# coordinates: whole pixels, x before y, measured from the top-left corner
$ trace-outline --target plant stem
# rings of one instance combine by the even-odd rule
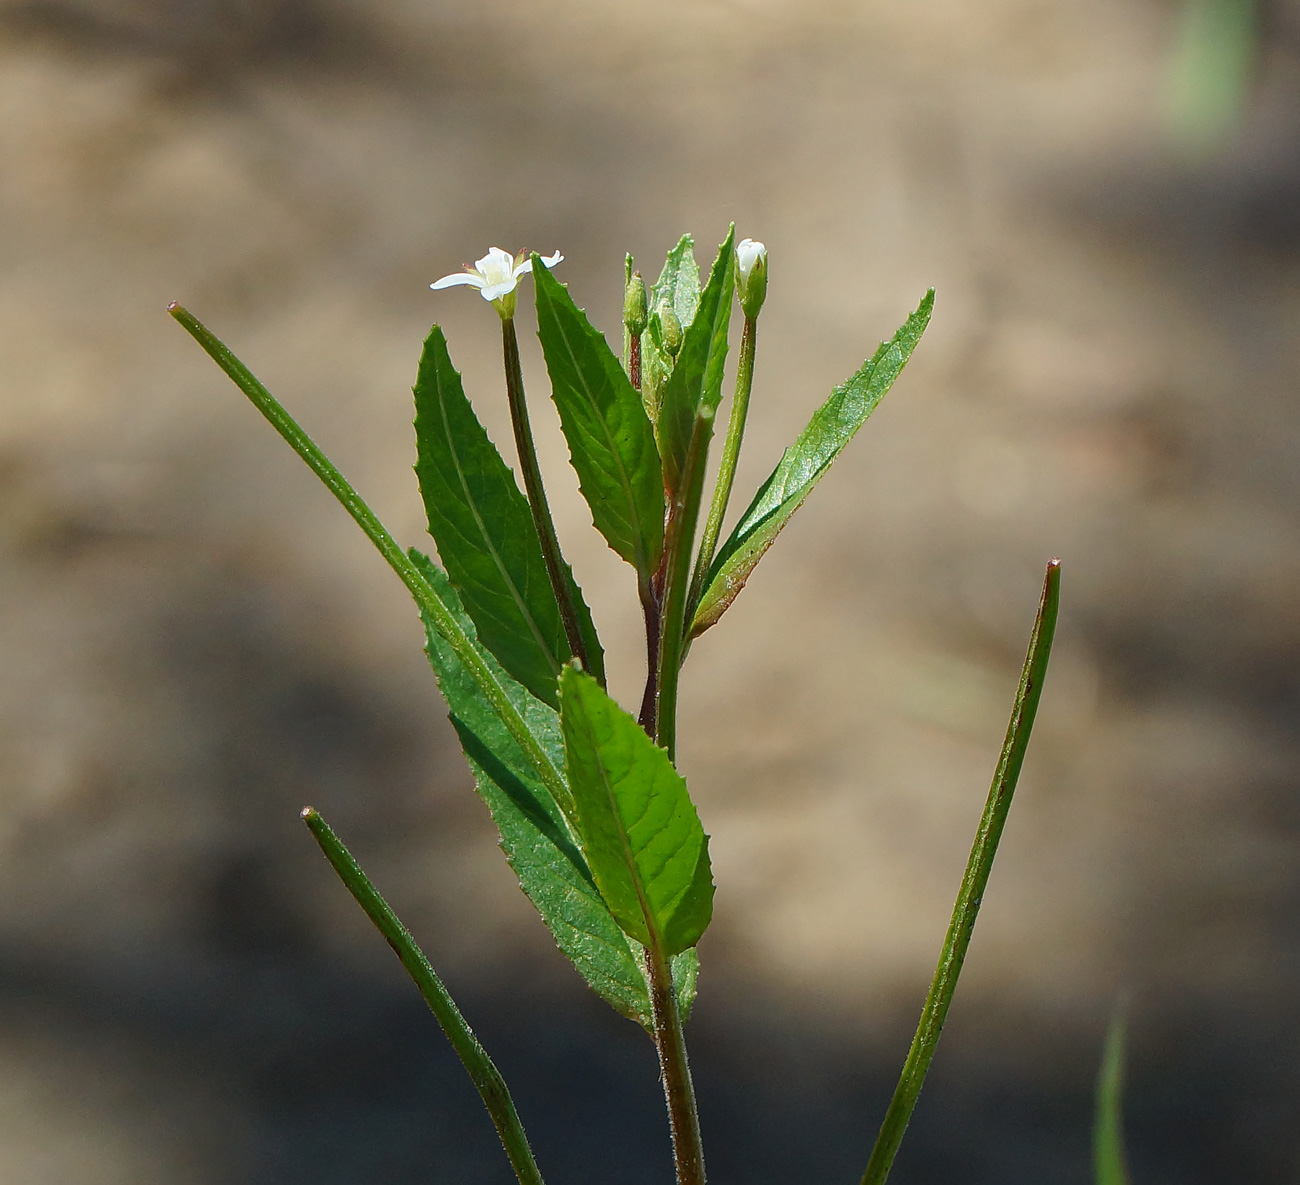
[[[544,1185],[540,1173],[507,1086],[421,949],[348,851],[316,810],[307,807],[301,814],[318,845],[354,899],[358,902],[399,958],[431,1010],[476,1087],[497,1131],[521,1185]]]
[[[569,787],[541,746],[472,641],[466,635],[445,604],[357,492],[281,404],[217,337],[184,308],[174,303],[167,309],[223,370],[346,509],[408,589],[419,608],[450,645],[563,810],[572,811]]]
[[[651,578],[641,582],[640,594],[646,630],[647,672],[645,688],[638,721],[647,734],[654,738],[658,677],[658,661],[662,620],[660,603],[655,579]]]
[[[1060,562],[1054,558],[1048,565],[1043,590],[1002,751],[982,815],[929,992],[900,1079],[873,1148],[861,1185],[884,1185],[911,1116],[937,1046],[969,944],[1028,745],[1049,659],[1059,604]]]
[[[739,354],[736,386],[714,494],[705,526],[691,584],[687,615],[692,614],[702,592],[708,570],[713,560],[730,496],[744,433],[752,386],[756,340],[756,318],[746,317]]]
[[[1130,1185],[1124,1148],[1122,1107],[1125,1067],[1126,1026],[1125,1005],[1122,999],[1113,1012],[1106,1036],[1104,1050],[1096,1087],[1095,1110],[1093,1133],[1093,1176],[1095,1185]]]
[[[502,335],[505,375],[510,413],[525,489],[549,578],[557,601],[570,650],[588,672],[600,676],[600,672],[593,671],[581,629],[557,536],[545,493],[531,429],[524,388],[517,337],[513,317],[502,317]]]
[[[701,503],[708,447],[712,432],[714,411],[702,406],[696,414],[682,475],[669,507],[662,564],[664,575],[658,657],[654,739],[675,759],[676,717],[679,676],[683,655],[686,611],[692,547]]]
[[[702,1143],[695,1096],[686,1050],[680,1012],[673,987],[670,962],[657,945],[647,949],[654,1031],[670,1125],[676,1171],[677,1185],[704,1185],[705,1177]]]

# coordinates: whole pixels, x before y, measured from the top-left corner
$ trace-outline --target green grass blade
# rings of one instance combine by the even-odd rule
[[[1095,1185],[1129,1185],[1123,1136],[1122,1107],[1126,1054],[1126,1021],[1125,1010],[1122,1004],[1115,1009],[1108,1027],[1096,1088],[1095,1115],[1092,1140],[1094,1179]]]
[[[398,956],[445,1033],[478,1092],[496,1128],[520,1185],[543,1185],[543,1181],[506,1084],[418,945],[339,839],[316,811],[308,807],[302,814],[308,828],[338,876]]]
[[[643,945],[659,950],[662,959],[693,947],[711,919],[713,891],[707,839],[683,781],[663,749],[586,674],[567,666],[561,677],[561,723],[580,836],[586,857],[607,906],[625,932]]]
[[[480,423],[464,393],[460,375],[453,367],[441,328],[434,326],[424,345],[414,391],[416,408],[417,474],[430,528],[443,564],[477,629],[478,637],[504,668],[534,695],[556,706],[556,682],[560,668],[571,656],[561,613],[547,570],[530,508],[512,473]],[[587,608],[578,592],[574,602],[586,635],[595,636]]]
[[[636,568],[640,581],[648,582],[658,564],[663,548],[664,500],[659,457],[652,428],[641,399],[606,341],[575,305],[566,288],[535,262],[533,271],[538,330],[556,404],[583,495],[591,511],[595,525],[615,552]]]
[[[281,404],[219,339],[185,309],[173,303],[168,311],[203,348],[336,497],[409,590],[422,615],[446,641],[547,788],[558,801],[568,800],[568,788],[560,769],[529,730],[529,725],[464,627],[356,491]]]
[[[693,321],[683,327],[682,345],[671,374],[663,386],[656,426],[656,434],[663,465],[664,487],[673,495],[680,487],[697,415],[702,407],[715,411],[720,401],[734,286],[734,224],[721,246],[703,291]]]
[[[883,344],[852,378],[835,389],[773,471],[718,552],[704,581],[691,626],[691,637],[698,636],[716,622],[735,599],[768,548],[883,398],[904,368],[931,317],[934,294],[932,289],[891,340]]]
[[[967,951],[1026,752],[1050,656],[1059,603],[1060,563],[1054,559],[1049,563],[1040,602],[1000,758],[985,805],[927,999],[899,1081],[874,1146],[861,1185],[884,1185],[917,1101],[936,1048]]]

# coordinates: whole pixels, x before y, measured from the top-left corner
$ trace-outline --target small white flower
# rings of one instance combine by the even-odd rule
[[[746,238],[740,241],[736,248],[737,265],[742,282],[747,282],[756,262],[761,258],[766,259],[766,246],[761,242]]]
[[[521,276],[532,272],[532,259],[522,253],[516,258],[498,247],[494,247],[472,267],[466,266],[465,271],[445,276],[429,286],[433,289],[438,290],[458,285],[468,285],[478,288],[486,301],[495,302],[513,293]],[[564,259],[558,251],[551,256],[542,258],[542,262],[550,269]]]

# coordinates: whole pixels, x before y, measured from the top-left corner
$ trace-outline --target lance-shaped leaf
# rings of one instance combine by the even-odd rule
[[[425,342],[415,387],[417,454],[416,470],[432,536],[442,561],[485,646],[513,676],[539,698],[556,705],[556,681],[561,665],[571,656],[560,612],[548,575],[530,509],[511,472],[477,418],[464,393],[460,375],[453,367],[441,327],[434,326]],[[564,574],[570,585],[583,634],[600,654],[590,614],[566,564]]]
[[[591,510],[594,523],[614,551],[634,566],[642,578],[647,580],[658,564],[663,544],[664,502],[659,460],[652,427],[640,398],[605,339],[574,304],[568,292],[544,267],[533,267],[539,333],[553,393],[583,495]]]
[[[681,348],[671,373],[662,389],[656,426],[656,434],[663,463],[664,485],[671,492],[677,490],[685,463],[696,415],[701,406],[716,409],[720,402],[734,287],[734,225],[721,247],[700,298],[694,318],[684,330]]]
[[[932,289],[890,341],[884,343],[853,377],[833,391],[763,485],[713,561],[692,619],[690,636],[698,636],[716,622],[735,599],[767,549],[879,403],[907,363],[931,316],[934,295]]]
[[[668,956],[693,947],[711,919],[713,887],[706,837],[684,783],[665,753],[591,677],[569,665],[561,675],[561,721],[575,813],[585,856],[604,899],[624,932],[646,946],[655,946]]]

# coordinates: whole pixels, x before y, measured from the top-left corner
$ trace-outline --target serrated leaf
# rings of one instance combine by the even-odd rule
[[[416,471],[431,533],[442,561],[485,646],[512,676],[539,698],[556,706],[556,679],[561,665],[571,656],[558,604],[547,572],[531,511],[511,472],[477,418],[464,393],[460,375],[452,365],[441,328],[434,325],[424,345],[415,386],[417,454]],[[593,667],[601,658],[590,614],[565,564],[583,636],[595,648]]]
[[[704,406],[715,410],[720,402],[727,347],[727,333],[731,315],[734,290],[734,225],[720,247],[692,321],[683,327],[682,345],[672,370],[662,388],[655,428],[663,469],[664,485],[671,494],[678,489],[697,412]]]
[[[670,956],[693,947],[711,919],[713,890],[706,837],[684,783],[663,749],[654,744],[634,718],[624,711],[590,676],[567,665],[561,676],[561,723],[578,831],[589,866],[609,910],[627,935]]]
[[[652,428],[640,397],[604,338],[574,304],[567,290],[544,267],[534,266],[534,282],[539,334],[557,408],[583,495],[591,510],[595,525],[615,552],[634,566],[642,579],[647,581],[658,564],[663,544],[664,502],[660,464]]]
[[[879,403],[905,366],[931,317],[934,294],[932,289],[890,341],[884,343],[853,377],[833,391],[766,480],[713,561],[692,619],[689,636],[696,637],[716,622],[735,599],[767,549]]]
[[[570,832],[559,807],[442,636],[426,620],[427,652],[481,794],[499,831],[508,862],[561,949],[594,990],[622,1014],[649,1028],[652,1022],[649,995],[638,953],[606,907],[585,859]],[[547,754],[563,769],[563,744],[557,713],[501,670],[490,655],[484,655]],[[472,638],[474,627],[444,573],[426,557],[412,551],[411,558]]]

